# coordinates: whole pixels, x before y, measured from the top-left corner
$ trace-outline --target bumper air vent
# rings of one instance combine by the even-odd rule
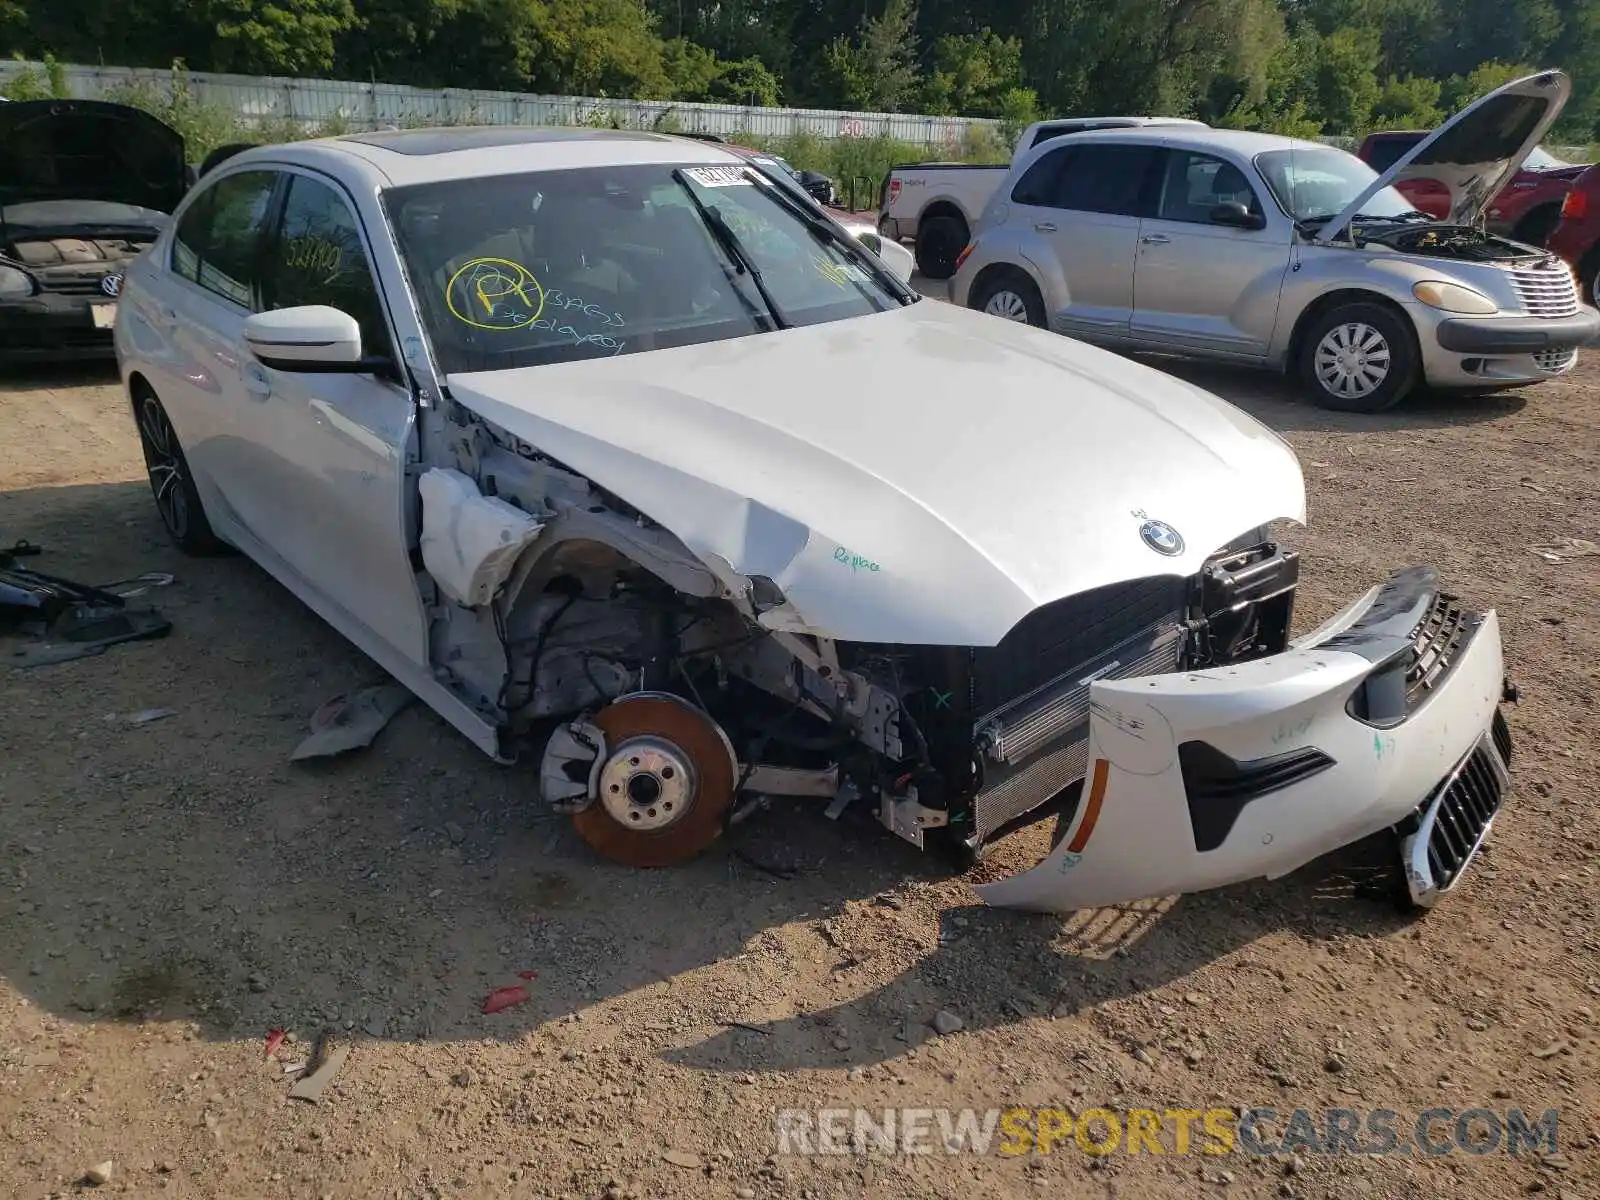
[[[1333,759],[1317,748],[1307,747],[1261,759],[1238,761],[1208,743],[1195,741],[1180,745],[1179,758],[1197,853],[1213,851],[1223,844],[1246,806],[1253,800],[1302,782],[1336,765]]]

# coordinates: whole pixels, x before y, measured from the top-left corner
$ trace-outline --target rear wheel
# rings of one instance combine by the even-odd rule
[[[1036,285],[1026,274],[1015,268],[1007,267],[986,275],[968,300],[971,307],[987,314],[1044,328],[1047,324],[1042,298]]]
[[[1360,301],[1336,305],[1316,319],[1302,341],[1298,365],[1303,380],[1319,407],[1345,412],[1378,413],[1393,407],[1414,387],[1420,372],[1414,331],[1406,320],[1381,304]]]
[[[946,280],[955,273],[957,259],[968,240],[969,232],[964,221],[952,215],[939,215],[920,223],[916,239],[916,265],[921,274],[932,280]]]
[[[145,390],[135,395],[134,408],[141,445],[156,506],[170,537],[186,553],[198,556],[224,554],[229,548],[212,532],[177,436],[161,403],[153,392]]]

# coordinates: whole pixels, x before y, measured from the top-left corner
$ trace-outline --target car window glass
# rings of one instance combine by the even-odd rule
[[[382,202],[413,283],[433,347],[446,373],[521,367],[645,351],[769,332],[776,325],[768,301],[787,325],[804,325],[866,317],[911,302],[875,261],[864,260],[852,241],[841,247],[819,229],[816,205],[793,198],[799,184],[780,184],[757,168],[740,165],[622,165],[441,181],[385,190]],[[738,250],[730,251],[712,230],[725,226]],[[741,260],[745,255],[761,276],[761,287]]]
[[[252,308],[263,230],[278,174],[268,171],[245,171],[220,179],[190,205],[180,220],[174,234],[172,265],[175,273],[240,306]]]
[[[1234,165],[1210,156],[1186,151],[1171,151],[1168,158],[1158,215],[1159,219],[1198,223],[1210,223],[1212,210],[1219,205],[1230,202],[1243,204],[1253,215],[1262,213],[1260,201],[1242,171]]]
[[[1062,174],[1073,151],[1069,148],[1061,148],[1045,154],[1030,166],[1015,186],[1011,198],[1014,203],[1036,206],[1047,206],[1055,203]]]
[[[356,217],[343,196],[331,187],[307,176],[292,174],[277,237],[263,283],[263,308],[276,309],[321,304],[336,308],[355,318],[360,326],[364,354],[394,357],[379,295]]]
[[[1061,177],[1054,206],[1073,211],[1136,216],[1145,215],[1153,206],[1150,201],[1152,169],[1160,152],[1158,147],[1129,144],[1080,145]]]

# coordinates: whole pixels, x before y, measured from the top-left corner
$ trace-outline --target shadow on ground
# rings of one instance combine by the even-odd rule
[[[515,1038],[554,1018],[624,997],[647,1004],[658,1032],[728,1031],[666,1053],[688,1066],[745,1070],[867,1063],[905,1052],[894,1034],[952,1007],[975,1029],[1064,1005],[1068,1012],[1163,984],[1278,929],[1309,937],[1390,932],[1396,918],[1383,902],[1349,897],[1350,865],[1322,864],[1289,881],[1188,898],[1169,908],[1051,919],[976,908],[965,886],[864,820],[833,823],[801,805],[776,809],[684,869],[638,873],[596,861],[561,821],[541,812],[531,766],[499,768],[419,704],[400,714],[371,751],[313,768],[287,761],[310,713],[334,694],[380,678],[375,667],[247,559],[186,560],[167,543],[142,483],[0,492],[6,534],[44,544],[38,568],[92,583],[166,570],[178,580],[150,597],[175,623],[167,639],[112,648],[103,658],[1,675],[0,680],[0,970],[33,1004],[80,1022],[191,1017],[211,1039],[253,1038],[278,1025],[310,1032],[328,1023],[368,1036],[411,1041]],[[536,970],[529,1003],[489,1018],[479,1011],[484,996]],[[855,996],[803,1013],[792,1009],[797,978],[812,993]],[[171,716],[137,725],[128,714],[170,708]]]

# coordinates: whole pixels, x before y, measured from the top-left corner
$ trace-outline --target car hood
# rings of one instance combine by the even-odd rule
[[[1305,486],[1293,451],[1264,425],[1207,392],[1153,369],[1044,331],[925,300],[904,308],[850,320],[609,359],[449,376],[451,397],[662,523],[720,575],[766,576],[779,586],[807,630],[842,640],[992,646],[1034,607],[1106,584],[1155,575],[1191,575],[1222,545],[1277,518],[1304,520]],[[1148,522],[1166,522],[1182,536],[1176,553],[1158,553],[1140,533]]]
[[[0,206],[59,200],[102,201],[171,213],[187,189],[187,177],[184,140],[176,131],[148,113],[128,105],[86,100],[40,100],[9,103],[0,108]]]
[[[1323,226],[1316,240],[1329,243],[1339,237],[1372,196],[1397,183],[1421,178],[1443,184],[1450,193],[1449,223],[1474,226],[1559,117],[1571,94],[1571,80],[1561,71],[1548,71],[1515,80],[1485,95],[1446,121],[1376,178],[1341,213]]]

